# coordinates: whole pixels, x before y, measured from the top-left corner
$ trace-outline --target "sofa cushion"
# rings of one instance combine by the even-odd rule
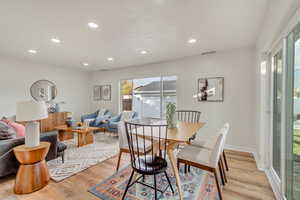
[[[108,109],[100,109],[98,113],[97,119],[98,117],[102,117],[106,114],[107,110]]]
[[[16,132],[10,125],[3,121],[0,121],[0,140],[3,140],[15,138],[16,134]]]
[[[115,129],[119,128],[118,127],[119,122],[110,122],[109,127]]]

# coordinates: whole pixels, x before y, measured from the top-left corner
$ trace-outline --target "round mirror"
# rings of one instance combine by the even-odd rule
[[[31,95],[36,101],[43,101],[48,102],[52,100],[54,100],[57,95],[57,90],[56,86],[53,82],[46,80],[39,80],[32,84],[32,85],[30,89]]]

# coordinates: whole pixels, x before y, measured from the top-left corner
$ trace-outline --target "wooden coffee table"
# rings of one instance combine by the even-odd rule
[[[78,147],[80,147],[88,144],[92,144],[94,141],[94,137],[93,132],[96,131],[100,131],[101,129],[102,128],[94,127],[87,127],[80,129],[79,129],[72,127],[67,127],[66,125],[62,125],[62,126],[55,127],[56,131],[57,129],[59,133],[59,140],[62,141],[69,139],[73,139],[73,133],[77,133],[78,135]]]
[[[23,145],[18,146],[13,149],[16,157],[20,164],[17,174],[14,189],[15,194],[27,194],[38,190],[42,188],[47,185],[50,179],[48,168],[45,159],[50,147],[50,142],[40,142],[40,145],[36,147],[27,147]]]

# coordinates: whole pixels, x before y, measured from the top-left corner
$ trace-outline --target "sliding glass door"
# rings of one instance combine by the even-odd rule
[[[272,57],[273,69],[273,127],[272,142],[273,146],[272,151],[272,165],[275,172],[278,178],[278,182],[282,181],[281,180],[281,128],[282,122],[281,124],[282,118],[282,97],[283,91],[282,93],[283,75],[283,64],[282,60],[283,54],[283,50],[281,49]]]
[[[287,68],[288,66],[287,75],[287,92],[286,109],[287,113],[286,120],[287,118],[286,151],[286,195],[288,200],[295,200],[300,198],[300,24],[289,34],[287,41]]]

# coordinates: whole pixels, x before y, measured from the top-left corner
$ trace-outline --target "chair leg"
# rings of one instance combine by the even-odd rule
[[[145,175],[142,175],[142,182],[145,182]]]
[[[123,195],[122,200],[124,200],[124,199],[126,196],[126,194],[128,190],[132,180],[134,174],[134,170],[133,170],[130,177],[127,185]]]
[[[187,172],[187,164],[185,164],[184,169],[185,175]]]
[[[218,165],[219,171],[222,184],[222,185],[226,186],[225,185],[224,177],[221,165],[221,163],[219,160]]]
[[[226,156],[225,153],[225,151],[223,151],[223,155],[226,168],[226,171],[229,171],[229,169]]]
[[[219,195],[220,199],[220,200],[224,199],[222,197],[221,186],[220,186],[218,178],[216,169],[215,168],[213,172],[214,174],[216,183]]]
[[[116,171],[118,171],[119,167],[122,154],[122,151],[120,150],[118,158],[117,166]]]
[[[222,157],[221,156],[220,162],[221,160],[221,167],[225,181],[226,184],[227,182],[226,172],[224,168],[224,165]]]
[[[180,169],[180,163],[177,159],[177,167],[179,171]]]
[[[157,188],[156,179],[156,175],[154,175],[154,181],[155,195],[155,200],[159,199],[157,197]]]
[[[173,194],[174,194],[174,191],[171,183],[168,176],[167,172],[166,171],[164,172],[168,182]]]
[[[62,159],[62,163],[64,163],[65,159],[64,158],[64,150],[62,153],[62,157],[61,155]]]
[[[190,174],[190,170],[191,166],[189,164],[188,166],[188,171]]]

